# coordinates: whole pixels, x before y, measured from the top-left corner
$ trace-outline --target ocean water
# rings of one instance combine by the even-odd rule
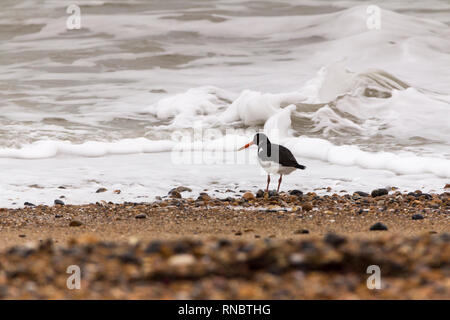
[[[235,150],[252,139],[253,132],[265,131],[271,139],[289,147],[307,170],[295,172],[283,180],[282,189],[322,190],[330,185],[332,192],[363,190],[384,187],[441,192],[450,179],[450,1],[440,1],[237,1],[155,1],[133,0],[79,1],[81,29],[68,30],[67,23],[72,13],[66,13],[73,1],[3,0],[0,19],[0,207],[22,206],[24,201],[49,204],[62,195],[67,203],[83,203],[95,201],[148,201],[178,185],[191,186],[193,195],[205,189],[212,193],[229,188],[239,190],[264,188],[266,178],[256,164],[254,147],[237,155]],[[108,188],[106,193],[94,193],[99,186]]]

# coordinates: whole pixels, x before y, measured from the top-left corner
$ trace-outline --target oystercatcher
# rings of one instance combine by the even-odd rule
[[[270,181],[270,174],[280,174],[280,179],[279,177],[277,191],[278,193],[282,179],[282,175],[286,175],[292,173],[294,170],[299,169],[304,170],[306,167],[298,163],[290,150],[283,146],[271,143],[266,135],[262,133],[257,133],[251,142],[237,150],[239,151],[245,149],[254,144],[258,145],[258,160],[263,169],[268,173],[266,192],[268,192]]]

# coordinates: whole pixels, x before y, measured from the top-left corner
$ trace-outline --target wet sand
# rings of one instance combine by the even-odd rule
[[[2,239],[0,246],[0,298],[99,298],[242,299],[391,298],[450,299],[450,194],[405,194],[391,191],[389,195],[340,195],[318,196],[313,193],[303,194],[295,192],[269,196],[249,193],[225,199],[214,199],[204,194],[195,199],[179,198],[183,193],[174,192],[165,199],[151,203],[135,203],[115,204],[106,202],[81,206],[64,205],[44,206],[28,206],[22,209],[0,209],[0,224]],[[82,271],[82,290],[70,290],[66,288],[67,266],[79,265]],[[369,274],[365,272],[369,265],[379,265],[382,277],[382,290],[368,290],[366,283]],[[370,230],[377,223],[380,230]]]

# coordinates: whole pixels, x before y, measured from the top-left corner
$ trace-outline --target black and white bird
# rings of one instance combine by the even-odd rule
[[[268,174],[266,192],[268,192],[270,181],[270,174],[279,174],[280,176],[278,183],[277,193],[279,190],[283,175],[287,175],[298,169],[304,170],[306,167],[298,163],[290,150],[283,146],[271,143],[266,135],[262,133],[256,133],[253,139],[254,140],[237,150],[239,151],[247,148],[254,144],[258,146],[258,160],[261,166]]]

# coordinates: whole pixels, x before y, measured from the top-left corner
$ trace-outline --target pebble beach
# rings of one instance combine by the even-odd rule
[[[152,1],[144,0],[60,1],[6,0],[0,14],[0,299],[262,299],[450,299],[450,36],[450,2],[446,0],[411,1],[353,0]]]
[[[450,193],[431,194],[380,189],[366,193],[317,195],[296,190],[281,193],[243,190],[239,193],[223,190],[223,198],[213,197],[204,192],[195,197],[183,198],[187,188],[178,187],[153,202],[116,204],[104,201],[85,205],[69,205],[60,200],[53,206],[27,204],[22,209],[0,209],[0,227],[3,238],[0,248],[0,299],[297,299],[450,299]],[[72,264],[81,268],[81,289],[67,289],[67,268]],[[380,266],[382,289],[369,289],[367,268],[372,265]]]

